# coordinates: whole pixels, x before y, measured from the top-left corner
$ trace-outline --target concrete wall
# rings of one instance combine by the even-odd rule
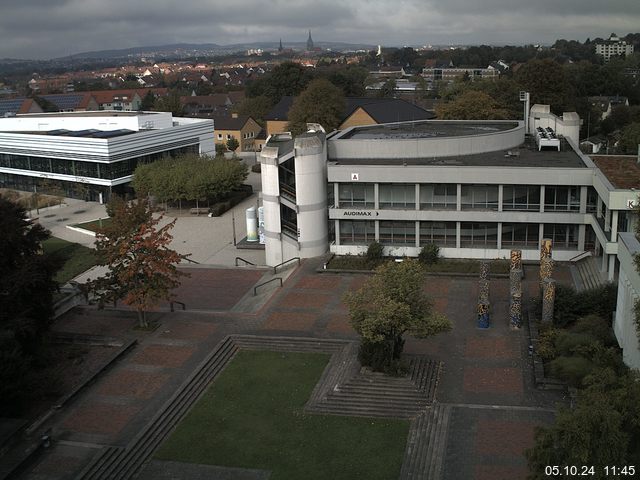
[[[354,158],[413,158],[457,156],[505,150],[517,147],[524,142],[524,122],[519,121],[516,127],[511,130],[474,135],[447,137],[438,137],[407,139],[403,138],[388,138],[382,139],[332,138],[328,146],[329,158],[347,159]],[[437,125],[439,121],[429,121]],[[452,121],[446,121],[445,123],[452,123]]]
[[[626,365],[635,369],[640,369],[640,346],[635,326],[634,313],[633,309],[635,300],[640,297],[640,276],[634,267],[633,255],[640,252],[640,244],[633,233],[621,233],[617,257],[620,263],[620,270],[618,278],[618,296],[613,329],[619,345],[623,351],[623,359]]]
[[[580,130],[580,119],[577,113],[573,112],[564,112],[561,118],[551,113],[549,105],[544,105],[536,104],[531,107],[529,119],[530,132],[534,134],[537,127],[545,128],[550,127],[558,134],[568,138],[578,145],[580,140],[579,136]]]
[[[297,223],[300,234],[299,239],[300,252],[299,257],[308,258],[321,255],[327,251],[328,245],[327,196],[326,159],[326,142],[323,134],[317,133],[312,136],[300,136],[295,139],[295,179],[296,183]]]
[[[279,190],[278,157],[278,148],[266,146],[259,155],[259,161],[261,165],[262,200],[264,211],[265,256],[266,265],[273,266],[280,264],[283,260],[283,254],[280,211]]]

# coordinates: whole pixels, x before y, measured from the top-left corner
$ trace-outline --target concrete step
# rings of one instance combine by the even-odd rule
[[[426,454],[426,478],[430,480],[438,480],[441,478],[446,450],[447,436],[452,407],[448,405],[436,404],[433,410],[433,416],[431,420],[433,424],[429,434],[428,446]]]

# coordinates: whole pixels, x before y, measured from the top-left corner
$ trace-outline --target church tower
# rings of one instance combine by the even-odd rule
[[[314,43],[311,36],[311,32],[309,29],[309,33],[306,45],[307,49],[307,51],[310,51],[314,49]]]
[[[282,40],[280,39],[278,50],[278,52],[282,52],[283,50]]]

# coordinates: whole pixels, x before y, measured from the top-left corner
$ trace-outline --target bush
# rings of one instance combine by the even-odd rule
[[[383,245],[378,242],[373,241],[369,246],[367,250],[366,255],[367,260],[372,261],[377,261],[383,259]]]
[[[559,284],[556,289],[556,295],[554,309],[554,324],[561,327],[573,324],[579,318],[594,314],[606,319],[610,319],[616,307],[617,295],[617,286],[611,282],[602,286],[592,289],[580,292],[576,292],[573,288]]]
[[[555,341],[558,334],[559,330],[552,327],[540,332],[537,346],[536,350],[537,354],[541,357],[543,361],[548,361],[556,357],[557,354],[555,346]]]
[[[551,361],[549,365],[552,376],[566,382],[572,386],[581,388],[583,379],[593,371],[595,366],[591,361],[585,358],[578,356],[569,357],[561,356]]]
[[[261,173],[261,164],[259,163],[255,163],[255,164],[251,166],[251,171],[255,173]]]
[[[569,356],[580,352],[596,350],[601,344],[596,337],[588,333],[573,333],[563,330],[558,332],[555,339],[555,349],[558,355],[563,356]]]
[[[575,333],[588,333],[594,337],[605,346],[610,346],[617,345],[617,343],[611,327],[610,323],[598,315],[593,314],[585,317],[579,318],[570,330]]]
[[[424,246],[423,246],[418,256],[419,261],[425,265],[431,265],[437,263],[439,259],[439,248],[436,244],[430,243]]]

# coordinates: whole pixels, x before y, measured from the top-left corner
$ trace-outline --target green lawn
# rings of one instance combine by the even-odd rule
[[[81,228],[95,232],[100,228],[107,225],[111,222],[111,218],[103,218],[103,219],[72,225],[75,227]]]
[[[209,388],[205,394],[156,453],[157,459],[236,467],[272,470],[271,480],[350,480],[354,479],[385,480],[398,478],[410,422],[402,420],[315,415],[306,414],[302,410],[329,359],[329,355],[254,351],[241,351]]]
[[[51,237],[42,243],[42,247],[45,254],[56,256],[63,261],[63,266],[56,274],[55,279],[58,283],[63,284],[74,278],[76,276],[94,266],[96,262],[94,250],[79,244],[74,243],[55,237]]]

